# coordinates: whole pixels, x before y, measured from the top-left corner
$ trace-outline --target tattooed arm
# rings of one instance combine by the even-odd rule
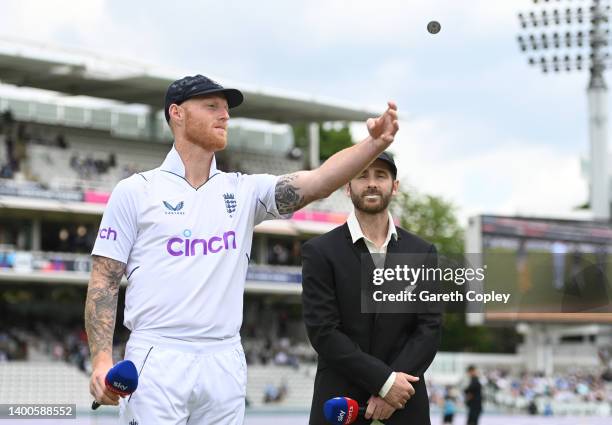
[[[108,371],[112,366],[112,343],[115,325],[120,281],[124,273],[126,264],[106,257],[94,256],[91,276],[88,287],[85,309],[85,325],[90,349],[93,372],[90,383],[90,392],[100,404],[118,404],[118,396],[105,389],[104,379]]]
[[[275,197],[278,211],[282,214],[287,214],[297,211],[312,201],[326,197],[346,183],[371,163],[383,151],[392,143],[395,135],[399,128],[397,118],[397,107],[393,102],[389,102],[387,110],[378,118],[368,120],[367,125],[369,136],[360,143],[336,153],[315,170],[297,172],[281,176],[276,184]]]

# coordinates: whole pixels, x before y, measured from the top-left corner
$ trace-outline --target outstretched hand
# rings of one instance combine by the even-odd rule
[[[395,135],[399,129],[397,110],[397,106],[393,101],[389,101],[387,110],[382,115],[377,118],[371,118],[367,120],[367,125],[368,131],[371,137],[382,141],[385,145],[385,147],[389,146],[393,141]]]

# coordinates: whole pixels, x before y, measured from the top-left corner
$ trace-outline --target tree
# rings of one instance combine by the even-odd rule
[[[448,255],[459,255],[464,253],[464,232],[457,220],[454,206],[449,202],[437,196],[422,194],[412,191],[400,191],[395,197],[392,211],[400,218],[400,225],[405,229],[435,244],[438,252]]]
[[[335,153],[345,148],[353,145],[352,139],[348,125],[344,123],[339,127],[323,125],[319,125],[319,158],[321,162],[325,161]],[[301,148],[307,152],[308,150],[308,127],[304,124],[297,124],[293,126],[295,146]]]

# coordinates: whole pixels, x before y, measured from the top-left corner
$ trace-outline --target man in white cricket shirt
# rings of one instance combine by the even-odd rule
[[[225,173],[216,168],[214,153],[225,148],[229,111],[243,102],[243,95],[239,90],[226,88],[202,75],[183,77],[169,86],[165,101],[165,115],[174,136],[174,145],[159,168],[136,174],[119,182],[113,191],[104,214],[93,251],[93,264],[85,308],[85,320],[92,360],[90,392],[100,404],[120,405],[120,424],[243,424],[246,387],[246,364],[239,336],[242,319],[244,289],[254,226],[265,220],[283,218],[313,201],[328,196],[362,170],[390,145],[398,129],[396,105],[391,101],[382,116],[367,121],[369,136],[361,142],[334,155],[317,169],[280,176]],[[112,364],[112,344],[120,280],[124,274],[128,280],[125,304],[124,323],[131,331],[124,358],[133,360],[139,372],[139,387],[131,397],[122,399],[105,388],[104,379]]]

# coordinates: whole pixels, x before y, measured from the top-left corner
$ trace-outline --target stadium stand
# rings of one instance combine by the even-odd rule
[[[250,406],[256,407],[271,403],[274,403],[285,408],[295,408],[304,409],[309,407],[311,402],[314,382],[315,367],[311,365],[307,365],[296,368],[288,366],[282,366],[270,365],[266,366],[258,365],[252,365],[248,368],[247,391],[247,397]],[[280,395],[280,399],[274,401],[275,397],[271,393],[271,388]]]
[[[53,362],[16,361],[5,363],[0,362],[0,375],[2,383],[0,387],[0,399],[4,403],[62,403],[71,404],[76,403],[79,408],[87,408],[92,402],[89,392],[89,380],[87,375],[74,366],[67,363]]]
[[[11,124],[0,127],[0,141],[5,148],[0,148],[0,165],[4,170],[0,177],[36,182],[49,189],[60,190],[69,189],[90,190],[109,193],[118,181],[136,172],[152,169],[160,165],[169,148],[169,143],[153,143],[141,140],[113,137],[98,130],[88,128],[62,127],[61,131],[52,125],[35,122],[20,122],[10,117]],[[292,146],[292,138],[289,133],[266,133],[246,128],[234,127],[229,130],[229,148],[217,155],[219,167],[227,171],[237,171],[248,174],[265,173],[280,175],[303,169],[302,160],[288,158],[288,151]],[[347,213],[352,207],[350,200],[340,189],[326,199],[313,203],[307,210]],[[20,141],[8,146],[8,139]],[[76,108],[66,110],[77,116]],[[75,125],[82,122],[75,119],[69,123]],[[278,147],[272,152],[267,145]],[[12,134],[20,134],[16,139]],[[16,150],[23,151],[18,156]],[[250,143],[244,142],[249,137]],[[23,148],[16,149],[17,144]]]

